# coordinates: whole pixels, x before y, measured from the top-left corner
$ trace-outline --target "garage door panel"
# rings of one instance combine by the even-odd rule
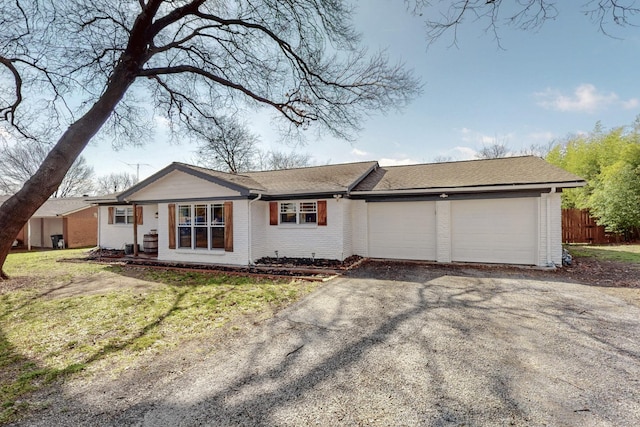
[[[537,214],[538,210],[536,198],[517,198],[515,199],[499,199],[456,201],[452,202],[451,216],[452,244],[452,260],[466,262],[507,263],[520,264],[536,264],[537,255]]]
[[[411,259],[422,260],[434,260],[436,252],[435,221],[435,202],[388,202],[386,203],[368,203],[369,219],[369,256],[380,258]]]

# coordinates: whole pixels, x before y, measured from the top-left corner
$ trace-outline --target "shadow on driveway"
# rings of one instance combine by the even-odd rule
[[[60,390],[63,396],[23,425],[134,425],[157,426],[227,425],[563,425],[640,426],[640,309],[591,286],[527,278],[527,273],[497,277],[451,269],[417,267],[403,271],[390,271],[391,281],[363,270],[328,283],[315,292],[178,375],[141,382],[134,375],[127,384],[123,378],[98,387]]]

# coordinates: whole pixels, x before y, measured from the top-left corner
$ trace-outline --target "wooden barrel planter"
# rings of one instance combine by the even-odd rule
[[[146,234],[144,235],[143,244],[144,252],[147,253],[157,253],[158,251],[158,235],[156,234]]]

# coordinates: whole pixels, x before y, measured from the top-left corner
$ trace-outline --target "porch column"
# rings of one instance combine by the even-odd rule
[[[134,257],[138,257],[139,253],[138,248],[138,234],[137,229],[138,231],[137,224],[138,226],[137,210],[137,206],[134,202],[133,207],[133,243],[134,247],[133,252]]]
[[[27,223],[27,247],[28,251],[31,251],[31,218],[30,218]]]

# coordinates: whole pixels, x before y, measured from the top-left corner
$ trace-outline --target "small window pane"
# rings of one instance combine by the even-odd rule
[[[196,248],[200,248],[207,249],[208,247],[207,227],[195,227],[195,246]]]
[[[126,224],[126,212],[125,208],[117,208],[115,209],[114,222],[116,224]]]
[[[294,213],[284,213],[280,214],[280,223],[291,223],[295,224],[296,222],[296,214]]]
[[[179,206],[178,221],[179,225],[190,225],[191,223],[191,206],[189,205],[181,205]]]
[[[316,202],[300,202],[300,218],[299,223],[303,224],[304,223],[317,223],[317,209]]]
[[[224,226],[224,205],[218,204],[216,205],[212,205],[211,209],[212,213],[213,225],[217,225]]]
[[[224,247],[224,227],[212,227],[211,230],[211,247],[215,249],[223,249]]]
[[[280,223],[297,223],[296,207],[297,203],[280,203]]]
[[[190,248],[192,247],[191,242],[191,227],[180,227],[178,228],[179,236],[179,247],[182,248]]]
[[[195,212],[195,224],[198,225],[208,225],[208,218],[207,205],[195,205],[194,214]]]
[[[316,223],[317,221],[317,214],[315,213],[300,213],[300,223]]]
[[[316,212],[316,202],[301,202],[300,205],[300,211],[303,212]]]

